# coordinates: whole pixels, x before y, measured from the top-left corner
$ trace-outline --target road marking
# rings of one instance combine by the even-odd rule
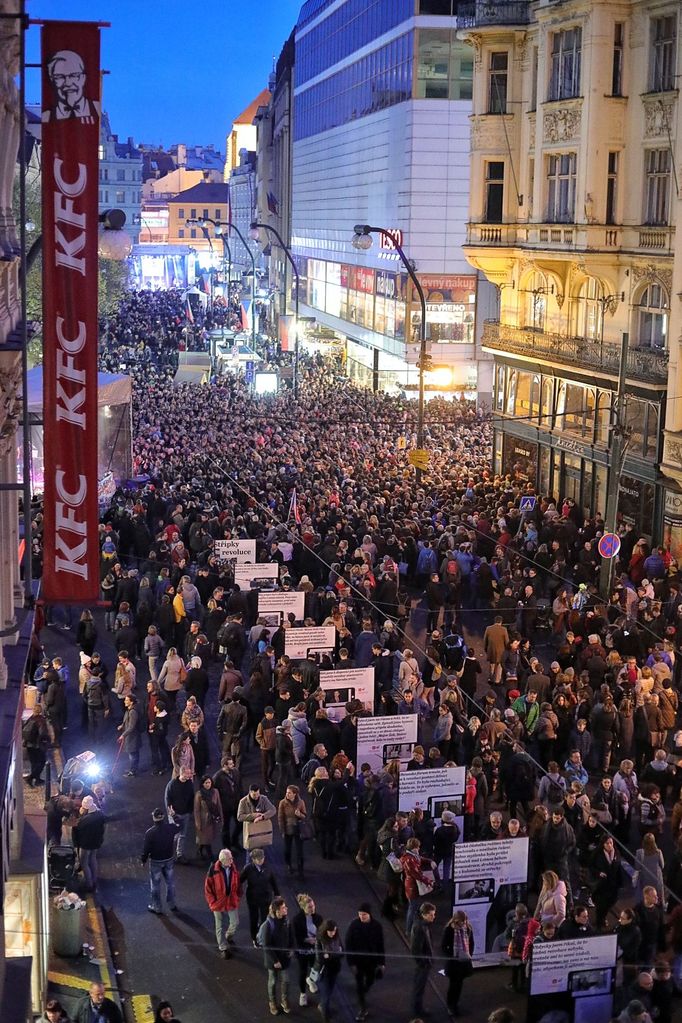
[[[50,970],[48,973],[48,983],[61,987],[88,990],[92,981],[81,977]]]
[[[133,995],[132,1000],[133,1016],[136,1023],[149,1023],[149,1017],[153,1015],[153,1009],[150,995]]]
[[[87,913],[89,925],[92,930],[94,937],[95,949],[94,956],[98,961],[102,982],[108,990],[112,990],[116,989],[116,985],[112,982],[112,978],[109,970],[108,961],[107,939],[101,923],[101,915],[97,908],[92,901],[88,899]]]

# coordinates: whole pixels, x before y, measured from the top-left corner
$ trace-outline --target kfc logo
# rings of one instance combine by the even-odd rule
[[[55,95],[56,103],[54,107],[43,112],[42,120],[48,122],[53,119],[57,120],[78,119],[81,123],[90,124],[96,123],[99,116],[99,103],[87,98],[85,91],[87,80],[84,63],[79,54],[71,50],[59,50],[47,62],[48,77]]]

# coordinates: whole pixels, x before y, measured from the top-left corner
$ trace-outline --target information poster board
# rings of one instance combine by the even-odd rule
[[[529,841],[527,837],[464,843],[455,847],[453,870],[453,911],[462,910],[467,914],[474,933],[474,964],[491,965],[508,961],[506,946],[498,951],[494,950],[495,939],[504,931],[507,912],[519,902],[525,900],[528,865]]]
[[[307,658],[309,654],[333,653],[336,641],[336,630],[335,625],[329,626],[295,628],[287,630],[285,636],[285,654],[293,659]]]
[[[363,704],[365,711],[372,715],[374,711],[374,668],[370,666],[365,668],[351,669],[342,669],[320,672],[320,687],[325,691],[325,704],[329,719],[335,721],[342,720],[346,715],[345,704],[352,700],[360,700]]]
[[[302,621],[304,617],[305,596],[304,592],[277,591],[273,592],[259,591],[258,596],[258,616],[265,619],[267,626],[277,628],[289,613],[293,613],[298,621]]]
[[[617,949],[617,936],[613,934],[541,943],[533,945],[530,979],[530,996],[569,995],[573,1000],[575,1023],[600,1023],[611,1018]]]
[[[238,564],[242,564],[246,562],[255,562],[256,556],[256,539],[250,539],[244,540],[240,539],[218,540],[214,541],[214,554],[221,562],[234,561]]]
[[[466,767],[452,767],[450,768],[426,768],[422,770],[407,771],[401,774],[399,781],[398,810],[408,812],[420,807],[428,817],[439,823],[444,809],[456,814],[461,833],[463,829],[463,803],[466,781]]]
[[[416,714],[409,715],[363,718],[358,718],[357,729],[357,767],[365,763],[369,764],[371,771],[377,773],[392,760],[398,759],[403,770],[411,758],[413,749],[418,740],[418,719]]]
[[[259,581],[276,583],[279,577],[279,565],[276,563],[246,563],[236,563],[234,570],[234,582],[242,589],[249,589],[253,581]]]

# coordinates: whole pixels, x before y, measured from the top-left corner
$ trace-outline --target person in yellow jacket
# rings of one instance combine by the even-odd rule
[[[176,646],[180,649],[182,649],[186,628],[187,616],[181,591],[178,590],[173,599],[172,604],[175,620],[175,624]]]

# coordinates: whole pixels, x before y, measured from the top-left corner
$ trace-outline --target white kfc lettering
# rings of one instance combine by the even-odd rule
[[[88,575],[87,552],[88,554],[87,521],[79,521],[75,513],[84,503],[87,496],[87,479],[79,473],[77,490],[72,491],[67,488],[64,471],[58,468],[55,478],[58,499],[56,503],[55,570],[75,575],[87,581]],[[69,532],[85,538],[72,547],[68,544],[61,531]]]
[[[83,193],[87,184],[87,167],[83,164],[77,163],[77,175],[75,180],[67,180],[63,173],[64,163],[59,157],[55,157],[53,164],[54,179],[57,190],[54,194],[55,238],[55,257],[56,265],[65,267],[85,276],[85,257],[79,256],[86,243],[86,215],[75,210],[73,199]],[[78,228],[79,232],[72,238],[67,238],[61,229],[60,223]]]

